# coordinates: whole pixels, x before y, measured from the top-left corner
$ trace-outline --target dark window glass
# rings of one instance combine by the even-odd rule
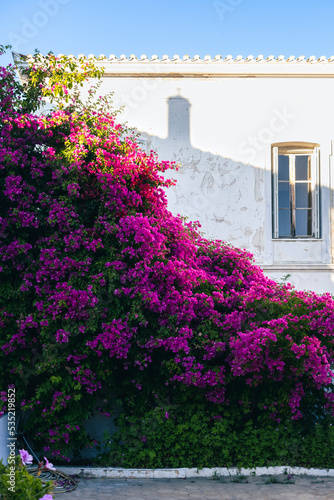
[[[290,237],[291,235],[291,211],[289,210],[281,210],[280,208],[279,213],[279,237]]]
[[[297,146],[290,150],[286,147],[278,148],[278,158],[276,186],[279,192],[275,194],[276,198],[278,213],[278,237],[283,238],[299,238],[315,236],[313,232],[314,228],[314,215],[312,183],[312,176],[311,159],[313,158],[311,147],[305,149],[305,154],[299,154]]]
[[[290,208],[290,186],[289,182],[279,182],[278,185],[278,204],[279,208]]]
[[[283,155],[279,155],[278,160],[278,180],[290,181],[289,180],[289,156]]]
[[[311,184],[302,182],[303,183],[297,183],[295,184],[296,204],[296,208],[311,208],[311,202],[312,204],[311,195],[310,185]]]
[[[298,236],[311,236],[312,234],[312,213],[311,209],[297,209],[296,212],[296,226],[295,235]]]
[[[310,165],[309,156],[295,156],[295,177],[297,181],[300,180],[309,180],[310,178]]]

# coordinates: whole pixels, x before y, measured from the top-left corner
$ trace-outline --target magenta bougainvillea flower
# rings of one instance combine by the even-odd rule
[[[81,422],[97,410],[107,416],[114,412],[113,401],[119,397],[127,408],[133,409],[140,402],[146,408],[173,404],[175,397],[189,397],[210,405],[235,405],[248,411],[263,412],[271,419],[301,419],[313,415],[332,414],[334,406],[332,386],[334,355],[334,302],[331,296],[297,291],[288,285],[280,285],[269,279],[254,265],[250,254],[221,241],[209,241],[200,234],[197,223],[186,223],[168,210],[165,191],[174,181],[164,179],[163,173],[176,165],[159,160],[154,152],[146,154],[109,111],[83,110],[73,104],[40,117],[24,113],[14,99],[14,80],[9,71],[2,69],[0,75],[0,319],[1,333],[0,360],[1,397],[5,410],[7,384],[15,382],[21,410],[28,412],[27,427],[34,435],[34,440],[59,459],[68,460],[67,451],[74,447],[81,449],[90,443]],[[173,419],[170,408],[164,419]]]

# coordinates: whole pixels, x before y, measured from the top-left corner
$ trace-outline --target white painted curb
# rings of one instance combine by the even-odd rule
[[[214,476],[231,476],[244,475],[248,476],[254,473],[256,476],[267,475],[279,475],[283,474],[334,477],[334,469],[318,469],[286,466],[264,467],[258,467],[250,469],[240,468],[202,468],[204,469],[190,468],[160,469],[130,469],[106,467],[77,467],[66,466],[57,468],[58,471],[63,472],[69,475],[77,475],[80,477],[103,478],[116,478],[120,479],[145,478],[151,479],[160,478],[168,479],[183,478],[194,478],[198,477],[205,478],[211,478]]]

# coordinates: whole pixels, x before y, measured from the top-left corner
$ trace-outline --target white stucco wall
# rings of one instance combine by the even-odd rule
[[[332,231],[333,218],[332,159],[331,153],[334,136],[334,101],[333,96],[334,58],[315,60],[274,58],[262,59],[225,59],[185,60],[163,58],[141,59],[110,56],[109,60],[100,61],[106,69],[101,92],[114,92],[115,106],[125,105],[125,112],[118,117],[140,132],[146,149],[157,151],[161,160],[172,160],[180,163],[180,171],[170,173],[177,181],[177,185],[168,191],[169,206],[172,212],[200,221],[205,237],[221,239],[251,252],[267,274],[278,280],[286,274],[291,274],[289,280],[300,289],[334,293],[334,276]],[[277,240],[272,239],[272,223],[271,146],[274,142],[313,142],[320,145],[321,219],[321,239]]]

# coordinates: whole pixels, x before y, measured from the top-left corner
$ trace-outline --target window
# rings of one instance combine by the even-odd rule
[[[282,143],[273,145],[272,151],[273,155],[273,237],[286,239],[305,238],[320,238],[319,224],[320,220],[319,213],[319,145],[306,143]]]

